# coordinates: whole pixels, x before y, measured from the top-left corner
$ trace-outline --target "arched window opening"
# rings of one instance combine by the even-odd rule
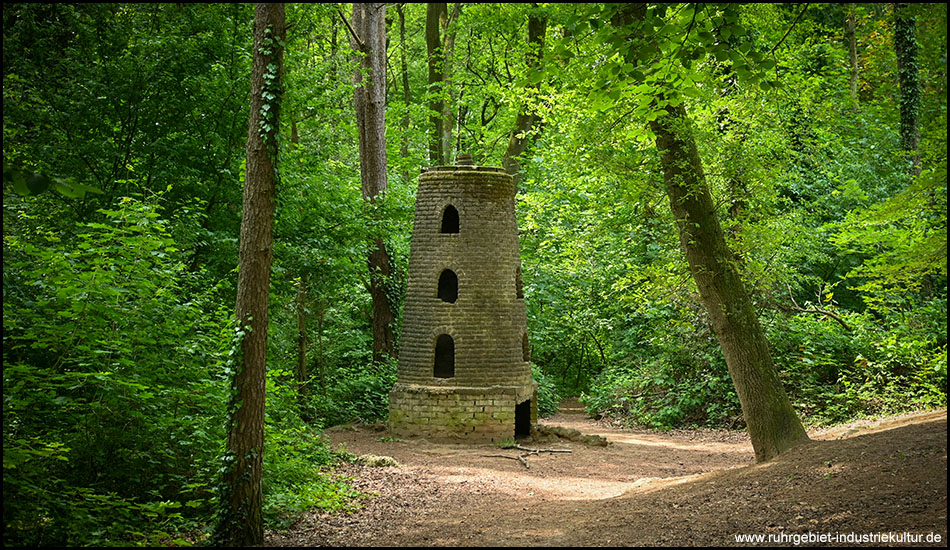
[[[433,374],[435,378],[450,378],[454,377],[455,356],[454,351],[454,341],[450,335],[446,334],[442,334],[437,339],[435,349],[434,369]]]
[[[458,210],[453,205],[447,205],[443,212],[440,233],[447,234],[457,234],[460,230],[460,223]]]
[[[527,333],[525,331],[522,336],[522,347],[523,361],[530,362],[530,347]]]
[[[438,283],[438,298],[445,302],[451,303],[455,303],[458,297],[458,277],[452,270],[446,269],[440,275]]]
[[[523,299],[524,295],[522,275],[522,269],[520,265],[517,267],[515,280],[516,284],[516,299]]]

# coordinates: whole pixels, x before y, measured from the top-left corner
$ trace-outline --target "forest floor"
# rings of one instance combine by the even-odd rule
[[[347,514],[310,513],[288,531],[267,533],[264,546],[794,546],[891,546],[944,545],[947,538],[947,414],[946,409],[856,422],[847,425],[808,431],[812,441],[763,464],[754,464],[752,448],[744,432],[705,430],[658,432],[614,428],[587,418],[575,400],[564,402],[560,413],[540,422],[607,437],[610,446],[590,446],[565,440],[518,442],[528,447],[570,449],[572,453],[543,453],[526,457],[528,469],[516,458],[524,452],[491,445],[436,444],[422,440],[391,440],[386,432],[366,427],[331,432],[332,444],[354,454],[386,455],[397,459],[399,467],[345,466],[341,472],[360,490],[370,494],[359,511]],[[739,540],[742,535],[763,538]]]

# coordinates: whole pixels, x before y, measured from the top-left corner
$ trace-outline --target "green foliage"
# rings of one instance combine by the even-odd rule
[[[541,417],[546,417],[557,413],[559,404],[562,398],[555,382],[552,378],[546,375],[539,367],[532,365],[532,377],[538,384],[538,415]]]
[[[3,170],[3,182],[5,186],[9,185],[15,192],[21,196],[35,195],[46,191],[51,187],[63,195],[70,198],[84,198],[87,193],[101,194],[103,192],[97,188],[69,181],[62,178],[52,178],[46,174],[37,172],[32,172],[13,166],[4,159]]]
[[[843,422],[856,417],[895,413],[946,405],[946,298],[935,298],[921,304],[913,314],[902,320],[883,321],[870,313],[846,314],[851,331],[847,331],[839,324],[815,315],[799,315],[788,317],[774,324],[769,332],[779,367],[783,371],[785,384],[794,404],[811,422],[819,424]]]
[[[307,510],[346,511],[354,509],[361,495],[353,489],[342,479],[329,472],[340,459],[340,455],[331,451],[328,441],[318,432],[313,431],[295,412],[297,395],[287,388],[279,392],[280,397],[269,399],[268,406],[269,422],[265,426],[264,483],[264,518],[266,526],[273,529],[286,529]]]
[[[924,171],[910,186],[888,199],[865,209],[850,212],[833,240],[840,249],[864,256],[864,261],[847,274],[849,280],[857,282],[853,289],[860,292],[869,307],[883,313],[910,309],[918,301],[915,296],[923,291],[932,292],[935,288],[946,288],[947,272],[947,166],[945,156],[942,163]]]
[[[589,414],[613,417],[623,422],[661,429],[688,426],[734,426],[741,417],[741,410],[722,355],[714,338],[708,330],[700,330],[703,318],[692,318],[694,324],[667,320],[666,327],[647,340],[651,343],[631,352],[635,354],[624,365],[604,370],[594,381],[581,400]]]
[[[214,307],[214,291],[184,293],[192,284],[180,254],[153,205],[125,198],[117,209],[100,211],[104,221],[79,224],[74,241],[68,244],[54,232],[40,230],[32,234],[4,233],[4,501],[19,504],[4,507],[6,540],[42,544],[93,544],[135,536],[151,537],[158,524],[186,516],[169,516],[166,511],[181,507],[191,518],[208,507],[210,474],[221,440],[223,388],[215,371],[225,313]],[[10,220],[15,228],[29,222],[32,205],[25,202]],[[115,505],[116,515],[95,512]],[[82,497],[74,504],[69,494]]]
[[[172,190],[164,195],[160,208],[170,219],[177,210],[203,200],[206,210],[200,229],[191,236],[199,245],[189,250],[219,279],[231,271],[239,220],[231,206],[241,206],[240,180],[248,114],[244,100],[249,82],[252,9],[249,5],[143,4],[15,4],[4,4],[3,93],[3,161],[26,174],[46,174],[57,193],[44,193],[45,208],[33,213],[66,233],[75,220],[91,221],[99,208],[113,209],[119,197]]]
[[[334,374],[325,391],[312,397],[311,407],[315,416],[323,420],[327,426],[331,426],[351,422],[371,423],[387,419],[389,410],[389,394],[396,380],[397,363],[394,359],[383,363],[367,366],[363,363],[347,368],[340,368]]]

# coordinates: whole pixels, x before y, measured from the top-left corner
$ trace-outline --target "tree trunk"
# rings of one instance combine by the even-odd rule
[[[239,252],[239,269],[235,315],[239,325],[247,330],[240,343],[241,355],[233,381],[227,447],[229,464],[225,476],[225,494],[222,498],[222,511],[215,535],[216,544],[226,546],[245,546],[259,544],[263,539],[262,492],[261,488],[264,444],[265,381],[268,320],[269,280],[273,254],[273,226],[282,61],[285,30],[284,4],[256,4],[254,24],[254,44],[246,170]]]
[[[528,100],[520,108],[514,128],[510,135],[509,142],[503,157],[502,164],[507,173],[513,177],[516,190],[520,187],[522,179],[520,158],[534,138],[540,128],[541,120],[530,102],[536,99],[539,84],[530,86],[527,92]],[[532,12],[528,18],[529,50],[527,57],[527,65],[533,69],[539,69],[542,60],[547,21],[547,17],[541,17]]]
[[[387,158],[385,130],[386,58],[385,3],[353,3],[352,27],[360,40],[352,39],[352,47],[362,53],[354,78],[355,88],[354,94],[359,134],[360,164],[363,197],[373,206],[387,189]],[[377,236],[371,238],[369,249],[368,264],[370,275],[370,289],[373,305],[373,361],[381,362],[394,355],[395,345],[394,328],[395,316],[387,290],[387,283],[392,273],[390,258],[382,238]]]
[[[857,57],[856,34],[855,7],[855,3],[847,3],[847,12],[846,31],[848,39],[849,47],[850,81],[850,92],[854,110],[858,110],[859,103],[858,92],[858,68]]]
[[[457,2],[454,6],[452,12],[446,19],[442,30],[443,60],[444,64],[442,73],[443,107],[442,115],[441,142],[440,149],[442,153],[442,164],[448,165],[453,163],[453,133],[455,126],[455,118],[453,111],[455,101],[452,80],[452,65],[453,61],[457,26],[454,24],[460,14],[461,4]]]
[[[426,32],[427,57],[428,65],[428,84],[430,128],[429,141],[429,162],[433,165],[444,164],[442,148],[444,97],[442,88],[444,81],[445,58],[441,34],[441,22],[447,18],[447,3],[427,3]]]
[[[430,117],[429,160],[432,165],[440,165],[451,164],[453,124],[453,105],[451,85],[451,62],[456,34],[454,22],[458,18],[461,8],[461,3],[456,3],[450,15],[446,3],[427,3],[426,34],[428,69],[428,88]]]
[[[766,461],[808,439],[803,427],[785,393],[773,362],[768,344],[753,305],[736,268],[733,254],[727,246],[708,188],[685,108],[668,106],[669,113],[651,122],[664,173],[664,180],[692,276],[698,286],[701,300],[710,317],[738,394],[758,462]]]
[[[909,12],[909,5],[905,3],[894,3],[895,26],[895,47],[897,59],[900,94],[900,130],[901,146],[911,159],[915,176],[920,174],[920,158],[918,153],[919,139],[919,116],[921,101],[921,88],[919,66],[919,48],[916,37],[916,21]]]
[[[326,310],[326,303],[321,299],[316,302],[317,328],[317,346],[315,363],[317,372],[318,379],[322,394],[326,397],[327,389],[324,361],[323,329]]]
[[[400,44],[400,53],[403,100],[405,110],[402,121],[403,133],[400,145],[400,155],[404,163],[409,157],[409,135],[411,127],[410,113],[411,103],[411,94],[409,80],[407,57],[407,44],[404,7],[402,3],[397,3],[397,12],[399,20]],[[411,177],[407,168],[403,170],[403,178],[406,185],[411,185]]]
[[[306,385],[308,377],[306,357],[307,347],[307,318],[306,314],[307,294],[307,283],[309,278],[309,274],[303,273],[298,281],[296,305],[297,323],[297,362],[295,370],[295,378],[299,392],[302,394],[306,393]]]

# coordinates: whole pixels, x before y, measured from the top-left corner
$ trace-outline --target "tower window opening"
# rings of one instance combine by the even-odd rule
[[[450,335],[446,334],[442,334],[437,339],[435,349],[434,369],[433,374],[435,378],[450,378],[454,377],[455,360],[454,341]]]
[[[437,295],[442,301],[450,303],[456,303],[458,296],[458,276],[451,270],[447,269],[442,271],[439,278]]]
[[[440,233],[447,234],[457,234],[460,230],[460,222],[458,210],[453,205],[447,205],[443,212]]]

